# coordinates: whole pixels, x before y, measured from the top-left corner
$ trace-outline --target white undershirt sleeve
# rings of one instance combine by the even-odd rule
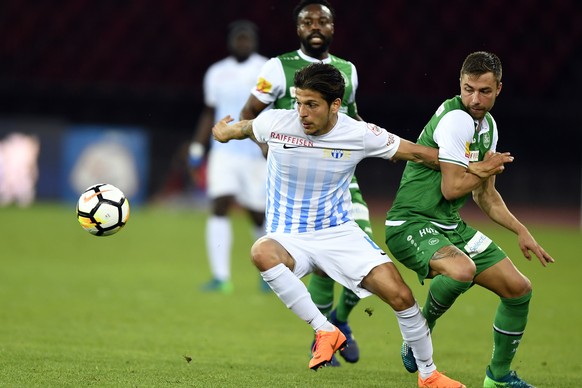
[[[262,67],[258,77],[256,85],[251,90],[251,94],[255,96],[260,101],[267,105],[271,104],[284,95],[285,91],[285,77],[281,62],[278,58],[271,58]]]
[[[469,114],[461,110],[454,110],[447,112],[439,122],[436,127],[433,136],[433,140],[438,144],[439,150],[439,161],[457,164],[468,168],[470,155],[469,147],[472,142],[475,131],[475,123]]]

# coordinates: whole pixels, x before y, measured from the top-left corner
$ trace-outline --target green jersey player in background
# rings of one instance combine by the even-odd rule
[[[428,169],[418,164],[408,163],[404,171],[398,192],[386,219],[386,244],[397,260],[417,273],[421,283],[426,278],[432,278],[423,311],[430,328],[434,328],[437,319],[451,307],[457,297],[476,284],[495,293],[501,299],[493,323],[494,352],[486,371],[484,387],[531,387],[509,368],[526,327],[532,288],[529,279],[519,272],[503,250],[485,235],[467,224],[461,219],[459,211],[470,195],[485,214],[495,222],[516,234],[521,251],[529,261],[532,251],[544,267],[555,260],[537,243],[528,230],[509,210],[495,187],[495,175],[482,179],[468,171],[469,164],[486,159],[495,151],[498,139],[497,125],[490,112],[501,89],[502,66],[498,56],[487,52],[475,52],[466,57],[460,72],[460,95],[446,101],[439,107],[419,137],[417,143],[439,149],[440,171]],[[407,370],[414,373],[416,366],[410,349],[405,342],[402,347],[403,362]]]
[[[295,72],[314,62],[328,63],[340,70],[346,83],[345,92],[341,108],[342,112],[357,120],[361,120],[356,108],[355,95],[358,84],[356,68],[351,62],[329,54],[329,47],[333,38],[335,12],[327,0],[303,0],[295,8],[293,13],[301,48],[272,58],[263,66],[256,85],[240,114],[240,119],[253,119],[269,107],[280,109],[295,109],[295,89],[292,84]],[[311,275],[308,285],[308,289],[313,300],[324,315],[329,315],[331,322],[339,328],[347,338],[347,346],[339,353],[348,362],[357,362],[359,358],[359,348],[353,337],[348,321],[348,316],[360,299],[348,288],[343,288],[337,306],[333,309],[335,281],[324,274],[315,272]],[[353,216],[358,225],[373,239],[367,204],[363,199],[356,178],[353,177],[350,187],[352,198]],[[339,366],[339,361],[334,357],[330,365]]]

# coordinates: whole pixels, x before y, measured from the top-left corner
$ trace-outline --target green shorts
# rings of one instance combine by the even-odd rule
[[[429,263],[435,252],[446,245],[454,245],[469,256],[474,262],[476,266],[476,275],[507,257],[506,253],[490,239],[482,233],[463,222],[459,223],[455,229],[444,229],[426,221],[408,221],[399,226],[385,225],[386,244],[395,259],[418,274],[419,279],[422,284],[430,271]]]

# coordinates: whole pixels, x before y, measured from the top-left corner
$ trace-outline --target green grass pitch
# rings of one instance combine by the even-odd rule
[[[133,209],[128,225],[115,236],[95,238],[82,230],[75,218],[73,205],[39,204],[27,209],[11,207],[0,210],[0,386],[15,387],[107,386],[282,387],[416,387],[416,375],[406,373],[399,358],[401,339],[394,314],[374,296],[361,301],[352,313],[351,324],[361,349],[360,362],[313,372],[307,368],[312,330],[287,310],[273,294],[260,292],[258,274],[248,258],[252,235],[243,214],[235,213],[234,227],[233,279],[236,291],[230,295],[203,294],[197,288],[210,277],[204,246],[205,213],[194,210],[172,210],[147,207]],[[528,327],[513,366],[529,382],[540,387],[582,387],[582,364],[580,360],[582,317],[578,282],[582,267],[582,235],[578,229],[534,225],[530,228],[540,243],[557,259],[557,264],[545,269],[536,261],[529,263],[520,255],[514,235],[486,222],[479,227],[507,251],[519,269],[533,281],[534,290]],[[440,370],[472,387],[480,387],[491,351],[491,325],[497,302],[493,295],[476,287],[465,294],[439,322],[434,332],[435,360]],[[414,274],[398,265],[420,303],[424,303],[426,288],[419,285]],[[383,247],[383,214],[374,216],[376,240]]]

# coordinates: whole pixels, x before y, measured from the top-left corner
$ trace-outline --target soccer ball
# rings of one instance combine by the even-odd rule
[[[94,185],[86,189],[81,195],[78,201],[76,209],[77,218],[82,227],[91,234],[98,236],[108,236],[117,233],[127,222],[129,215],[129,203],[123,192],[112,184],[101,184]]]

